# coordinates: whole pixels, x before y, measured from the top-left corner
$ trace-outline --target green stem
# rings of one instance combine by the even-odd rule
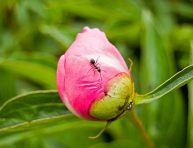
[[[95,136],[93,136],[87,137],[91,139],[96,139],[105,131],[112,121],[107,121],[106,126],[105,124],[104,128],[101,129],[99,133]]]
[[[193,141],[192,143],[193,135],[193,123],[192,125],[193,121],[193,82],[189,83],[188,87],[189,93],[188,93],[189,95],[188,100],[189,98],[188,103],[188,130],[187,128],[188,134],[188,146],[189,148],[193,148]],[[193,39],[191,42],[191,46],[190,46],[191,48],[190,63],[193,63]]]
[[[132,120],[135,125],[139,130],[144,139],[144,140],[146,143],[148,148],[154,148],[154,144],[150,137],[149,136],[146,130],[145,129],[143,124],[136,112],[135,113],[134,109],[132,109],[128,112],[130,112]]]

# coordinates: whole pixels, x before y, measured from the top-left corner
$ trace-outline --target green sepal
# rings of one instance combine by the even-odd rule
[[[134,90],[133,81],[129,75],[124,73],[122,73],[111,79],[107,84],[107,92],[104,96],[93,103],[90,109],[90,115],[100,120],[111,120],[116,118],[122,114],[129,103],[132,99],[133,98]]]

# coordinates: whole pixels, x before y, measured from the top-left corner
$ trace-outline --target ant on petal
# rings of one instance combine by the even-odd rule
[[[92,67],[89,71],[94,68],[94,70],[95,70],[100,74],[100,78],[102,81],[101,72],[101,71],[105,71],[101,69],[99,64],[98,61],[99,56],[96,60],[92,58],[90,59],[90,63]]]
[[[97,70],[100,74],[101,70],[99,66],[99,63],[97,63],[98,59],[98,57],[96,61],[92,58],[90,60],[90,64],[93,65],[96,70]]]

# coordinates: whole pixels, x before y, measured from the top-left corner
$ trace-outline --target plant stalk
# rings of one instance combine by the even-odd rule
[[[149,136],[142,122],[137,114],[133,108],[128,112],[130,112],[132,120],[135,125],[139,130],[141,134],[144,139],[145,143],[146,143],[148,148],[154,148],[154,144],[150,137]]]

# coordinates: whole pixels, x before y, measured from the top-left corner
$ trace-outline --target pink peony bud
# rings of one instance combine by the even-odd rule
[[[129,71],[125,62],[122,57],[118,51],[107,39],[105,34],[98,29],[91,29],[87,27],[83,27],[83,32],[78,34],[74,42],[69,48],[64,55],[62,55],[58,63],[57,74],[57,85],[60,97],[68,109],[76,115],[85,119],[92,120],[111,120],[115,119],[121,115],[126,109],[129,105],[132,100],[134,93],[134,84]]]

